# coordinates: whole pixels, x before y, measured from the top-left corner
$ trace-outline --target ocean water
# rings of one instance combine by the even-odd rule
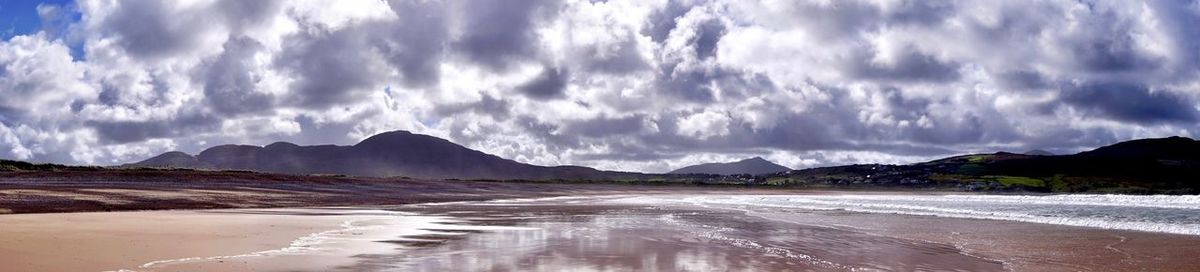
[[[668,203],[710,208],[788,210],[792,209],[825,210],[840,210],[858,212],[914,215],[1016,221],[1049,224],[1192,235],[1200,235],[1200,196],[1134,195],[865,195],[848,194],[844,195],[741,195],[721,196],[717,195],[675,196],[637,196],[608,200],[616,202],[635,204]]]

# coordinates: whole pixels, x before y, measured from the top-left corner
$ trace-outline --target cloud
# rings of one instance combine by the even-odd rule
[[[107,142],[120,144],[144,141],[149,139],[181,137],[199,131],[212,131],[218,129],[221,121],[212,116],[202,115],[193,115],[166,120],[142,121],[90,121],[86,124],[95,129],[99,137]]]
[[[440,79],[439,65],[445,53],[443,49],[447,46],[449,35],[447,6],[443,3],[432,1],[389,1],[391,9],[399,17],[397,22],[385,24],[382,29],[376,30],[388,38],[375,41],[377,47],[392,66],[399,70],[404,84],[408,86],[424,86],[435,83]]]
[[[258,90],[258,77],[253,61],[259,51],[265,50],[263,46],[255,40],[243,37],[229,39],[223,46],[223,52],[218,57],[198,67],[202,70],[194,81],[198,84],[203,85],[204,95],[210,108],[214,111],[232,115],[273,109],[273,97],[268,93]]]
[[[457,2],[463,26],[460,34],[453,43],[458,52],[471,61],[492,69],[505,69],[518,62],[534,58],[538,53],[537,38],[535,28],[540,21],[547,20],[557,15],[557,0],[514,0],[501,2]]]
[[[159,1],[134,0],[136,1],[115,2],[109,7],[103,7],[109,9],[97,29],[108,35],[127,53],[140,58],[166,56],[199,45],[200,35],[196,35],[193,26],[206,24],[211,17],[202,16],[204,12]]]
[[[535,0],[480,2],[453,0],[346,0],[332,6],[322,1],[82,1],[73,6],[41,6],[44,30],[0,42],[0,124],[0,157],[64,163],[118,164],[176,149],[194,153],[215,144],[290,141],[302,144],[351,144],[380,131],[403,129],[438,136],[497,155],[535,164],[577,164],[611,169],[660,172],[688,164],[763,156],[796,168],[848,163],[904,163],[969,152],[1018,151],[1037,148],[1071,152],[1126,139],[1175,135],[1199,137],[1197,106],[1200,97],[1200,31],[1191,25],[1200,19],[1200,5],[1193,1],[929,1]]]
[[[542,72],[532,79],[516,87],[522,93],[532,98],[539,99],[548,99],[563,96],[568,83],[569,75],[566,70],[552,67],[544,67]]]
[[[706,139],[711,137],[728,135],[730,131],[729,127],[732,120],[729,116],[720,112],[706,111],[699,113],[690,115],[680,119],[677,125],[678,129],[677,131],[680,135],[694,137],[701,139]]]
[[[368,25],[355,25],[338,29],[330,29],[326,26],[318,24],[310,26],[300,32],[286,36],[283,43],[289,45],[274,59],[276,69],[290,74],[289,96],[284,100],[301,107],[322,108],[349,102],[370,91],[385,79],[388,74],[386,64],[380,62],[381,57],[367,42],[370,31],[359,29]]]
[[[1072,84],[1063,87],[1062,102],[1086,114],[1108,119],[1125,122],[1152,124],[1166,122],[1173,122],[1187,124],[1195,124],[1200,113],[1196,107],[1196,101],[1177,95],[1166,90],[1153,90],[1137,84],[1114,82],[1105,83],[1088,83]]]

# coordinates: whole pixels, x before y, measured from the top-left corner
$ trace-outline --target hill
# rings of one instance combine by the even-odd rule
[[[576,166],[558,166],[552,167],[532,165],[505,159],[461,146],[440,138],[403,131],[393,131],[372,136],[352,146],[321,145],[313,146],[301,146],[284,142],[278,142],[266,146],[238,145],[224,145],[212,147],[194,156],[178,151],[170,152],[136,163],[124,165],[128,167],[142,167],[245,170],[292,174],[334,174],[371,177],[385,177],[400,176],[437,179],[609,179],[636,175],[638,174],[604,171]]]
[[[1045,150],[1037,149],[1033,149],[1035,150],[1030,150],[1023,153],[1021,153],[1027,155],[1044,156],[1050,156],[1057,155],[1053,153]]]
[[[1200,142],[1185,137],[1171,137],[1156,139],[1142,139],[1123,142],[1071,155],[1030,155],[1001,152],[997,153],[964,155],[909,165],[853,165],[800,170],[782,174],[763,176],[759,182],[775,185],[880,187],[878,186],[943,188],[952,187],[961,189],[994,191],[1001,190],[1056,192],[1134,193],[1200,193]]]
[[[667,174],[702,174],[731,175],[744,174],[759,175],[791,171],[791,169],[771,162],[759,157],[755,157],[735,162],[725,163],[708,163],[684,167],[670,172]]]
[[[988,154],[971,154],[906,165],[869,164],[826,167],[790,171],[760,158],[725,164],[706,164],[683,168],[667,174],[648,174],[602,171],[586,167],[570,166],[547,167],[520,163],[467,148],[435,137],[398,131],[373,136],[353,146],[302,146],[281,142],[265,146],[229,145],[213,147],[194,156],[180,152],[169,152],[125,167],[181,168],[255,171],[305,175],[332,174],[371,177],[387,177],[400,176],[442,179],[540,180],[578,182],[613,181],[623,183],[658,184],[726,184],[772,186],[795,188],[850,188],[873,189],[881,188],[947,190],[1117,193],[1147,194],[1152,193],[1185,194],[1200,193],[1200,141],[1182,137],[1131,140],[1071,155],[1036,155],[1001,152]],[[68,173],[118,169],[81,166],[69,166],[0,160],[0,172],[27,171]]]

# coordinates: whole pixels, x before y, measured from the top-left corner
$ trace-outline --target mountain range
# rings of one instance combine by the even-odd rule
[[[517,162],[464,147],[440,138],[403,131],[393,131],[372,136],[354,145],[348,146],[327,145],[303,146],[285,142],[279,142],[263,146],[241,145],[224,145],[212,147],[194,156],[183,152],[173,151],[125,166],[130,167],[188,168],[197,169],[246,170],[292,174],[328,174],[373,177],[386,177],[399,176],[435,179],[498,179],[502,180],[521,179],[609,179],[621,177],[636,178],[640,174],[597,170],[579,166],[539,166]]]
[[[670,172],[667,174],[704,174],[727,175],[744,174],[759,175],[790,171],[791,169],[766,160],[760,157],[755,157],[735,162],[725,163],[706,163],[684,167]]]
[[[259,171],[301,175],[326,174],[372,177],[404,177],[444,179],[610,181],[650,183],[753,184],[788,186],[886,186],[1038,191],[1059,192],[1113,192],[1136,193],[1158,192],[1177,193],[1200,192],[1200,141],[1182,137],[1131,140],[1071,155],[1056,155],[1046,152],[971,154],[906,165],[863,164],[792,170],[758,157],[730,163],[711,163],[684,167],[666,174],[652,174],[606,171],[580,166],[540,166],[517,162],[467,148],[440,138],[402,131],[377,134],[351,146],[322,145],[304,146],[281,142],[265,146],[227,145],[212,147],[193,156],[182,152],[170,152],[124,167],[179,168]],[[4,167],[16,169],[35,167],[12,164]],[[753,174],[753,178],[739,177],[732,174]]]

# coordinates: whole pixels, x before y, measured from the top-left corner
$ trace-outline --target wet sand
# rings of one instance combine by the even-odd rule
[[[0,214],[106,211],[125,211],[191,209],[266,208],[391,205],[454,201],[488,200],[505,198],[634,193],[668,193],[736,190],[751,191],[743,188],[712,186],[686,186],[568,183],[552,183],[424,180],[404,178],[380,178],[290,175],[239,171],[211,171],[144,169],[103,169],[91,171],[40,171],[0,172]],[[780,192],[784,190],[755,190],[763,193]]]
[[[403,271],[767,271],[849,271],[853,270],[896,271],[930,270],[945,271],[1003,271],[1003,265],[999,262],[968,255],[951,246],[878,236],[830,228],[766,221],[736,212],[665,208],[614,206],[523,206],[519,208],[499,206],[425,208],[427,212],[438,213],[454,211],[456,216],[476,219],[476,224],[488,224],[505,215],[523,218],[507,223],[531,227],[536,230],[510,230],[489,232],[447,241],[440,246],[414,249],[376,262]]]
[[[534,226],[541,230],[532,234],[509,231],[480,235],[441,246],[409,252],[402,270],[429,271],[448,269],[500,271],[590,268],[585,270],[734,271],[843,271],[847,270],[894,271],[1193,271],[1200,266],[1200,236],[1117,230],[1007,221],[836,211],[760,209],[727,209],[670,204],[652,205],[614,205],[600,197],[519,202],[498,201],[492,204],[426,205],[416,208],[427,213],[473,218],[516,217],[510,224]],[[468,260],[473,263],[471,267],[455,266]]]
[[[1200,236],[1110,230],[1017,222],[831,211],[718,209],[683,205],[621,204],[618,196],[588,196],[582,197],[347,208],[246,209],[221,210],[9,215],[0,216],[0,260],[6,271],[99,271],[125,269],[140,271],[656,271],[1189,271],[1200,266]]]
[[[832,226],[843,229],[883,236],[950,245],[962,249],[967,254],[1004,262],[1007,267],[1014,271],[1195,271],[1200,265],[1200,240],[1198,236],[1064,226],[1006,221],[965,219],[923,216],[842,212],[809,212],[800,214],[777,214],[765,213],[760,216],[805,224]]]

